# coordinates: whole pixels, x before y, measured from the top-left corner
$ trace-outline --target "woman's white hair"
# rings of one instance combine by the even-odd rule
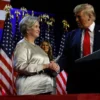
[[[94,8],[91,4],[85,3],[86,4],[81,4],[77,5],[74,9],[74,13],[76,14],[82,11],[84,11],[84,13],[91,14],[92,16],[93,21],[95,21],[96,17]]]
[[[21,20],[19,24],[20,32],[25,36],[27,34],[27,30],[31,28],[34,24],[35,22],[39,21],[37,17],[34,17],[29,15],[27,16],[26,16]]]

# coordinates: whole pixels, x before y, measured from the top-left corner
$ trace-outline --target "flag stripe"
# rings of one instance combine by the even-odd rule
[[[4,64],[4,62],[3,64],[0,60],[0,64],[2,65],[0,65],[5,72],[7,75],[8,77],[9,75],[9,79],[10,77],[12,81],[12,76],[11,78],[12,74]],[[3,66],[4,67],[2,67],[2,66]]]
[[[3,58],[1,54],[0,56],[1,60],[3,63],[4,65],[5,63],[5,65],[8,69],[11,73],[12,71],[12,69],[10,65],[9,65],[4,57]]]
[[[57,95],[60,95],[60,92],[58,91],[58,87],[56,93],[57,91]]]
[[[1,80],[4,84],[5,82],[5,84],[8,90],[9,88],[11,93],[12,93],[12,87],[4,76],[0,73],[2,80]]]
[[[66,80],[63,75],[63,73],[60,73],[60,77],[61,77],[65,86],[66,86]]]
[[[65,80],[66,81],[67,81],[68,75],[63,69],[62,73]]]
[[[1,74],[6,78],[6,79],[9,83],[11,86],[12,82],[11,79],[9,77],[6,73],[1,67],[0,65]]]
[[[2,10],[0,10],[0,22],[1,20],[4,21],[6,16],[6,11]]]
[[[4,50],[1,49],[0,52],[1,52],[1,54],[3,56],[3,58],[7,58],[5,59],[7,63],[9,64],[10,66],[12,66],[12,60],[7,56],[7,54],[4,52]],[[12,67],[11,68],[12,68]]]
[[[63,80],[59,74],[57,77],[57,79],[61,85],[65,92],[66,86],[67,85],[65,85]]]
[[[67,76],[68,76],[64,70],[62,70],[57,76],[56,78],[57,90],[58,91],[57,94],[61,93],[59,94],[63,95],[61,94],[67,94],[66,88],[67,80]]]
[[[64,86],[62,85],[63,83],[63,81],[59,81],[59,77],[55,79],[57,79],[57,82],[59,86],[62,90],[62,92],[64,95],[66,91],[65,90]],[[61,79],[61,78],[60,77],[60,79]]]
[[[3,81],[0,81],[2,87],[3,87],[7,94],[11,95],[11,93],[7,87],[7,85],[5,85]]]
[[[58,82],[55,84],[57,85],[57,89],[59,93],[59,94],[63,94],[62,91],[62,90],[58,84]]]

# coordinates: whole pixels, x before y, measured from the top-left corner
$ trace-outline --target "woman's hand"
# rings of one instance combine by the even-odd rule
[[[57,72],[61,71],[60,70],[60,68],[58,64],[57,64],[53,61],[51,61],[50,65],[49,63],[49,68]]]
[[[50,64],[44,64],[43,67],[43,69],[45,69],[49,68]]]

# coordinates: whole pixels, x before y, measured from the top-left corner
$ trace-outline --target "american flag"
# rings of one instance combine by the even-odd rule
[[[13,87],[14,89],[13,82],[13,71],[12,60],[12,56],[14,48],[13,39],[12,32],[12,28],[10,20],[10,16],[8,13],[5,21],[5,25],[4,26],[2,39],[1,43],[0,54],[0,85],[2,88],[3,89],[4,89],[7,95],[11,95],[14,94]],[[0,92],[2,92],[1,90]]]
[[[5,89],[4,91],[4,87],[3,89],[1,85],[0,88],[0,95],[5,96],[6,94]]]
[[[53,22],[53,26],[51,26],[49,34],[50,34],[50,41],[53,51],[53,55],[55,59],[57,55],[56,49],[56,46],[55,41],[56,43],[55,39],[54,30],[54,24]]]
[[[15,30],[15,34],[13,40],[14,48],[15,48],[17,44],[23,37],[24,36],[20,33],[19,26],[19,16],[17,12],[16,14],[16,21]],[[16,90],[15,81],[18,74],[15,70],[13,73],[14,77],[13,76],[14,81],[13,79],[14,85],[14,91],[16,94]],[[12,55],[12,57],[13,57],[13,56]]]
[[[24,36],[20,33],[19,28],[19,17],[16,13],[16,25],[15,29],[16,27],[15,33],[14,40],[13,38],[14,47],[16,47],[16,45],[23,37]]]
[[[40,37],[39,35],[40,42],[39,40],[40,44],[44,39],[45,28],[44,25],[45,24],[42,20],[41,18],[40,25]]]
[[[63,95],[67,94],[66,88],[68,75],[67,74],[63,69],[57,76],[56,78],[56,82],[57,90],[56,89],[57,95]]]
[[[42,18],[40,22],[40,34],[39,41],[41,45],[41,42],[47,39],[48,37],[44,35],[48,34],[47,31],[48,33],[47,22],[46,24],[46,19]]]
[[[66,87],[67,89],[66,85],[67,87],[67,81],[68,75],[61,67],[61,70],[59,74],[58,74],[56,78],[57,92],[58,95],[62,95],[67,94]],[[60,45],[58,57],[60,58],[61,54],[62,55],[65,44],[66,35],[65,31],[62,36]],[[63,63],[63,62],[62,61],[62,63]]]
[[[66,37],[66,33],[64,32],[62,36],[60,46],[58,55],[62,55],[65,44]]]

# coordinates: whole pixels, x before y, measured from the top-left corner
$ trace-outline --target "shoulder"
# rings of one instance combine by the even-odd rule
[[[76,29],[75,29],[71,31],[66,34],[66,38],[71,38],[78,34],[79,34],[79,32],[83,31],[79,28],[78,28]]]
[[[23,39],[19,41],[16,46],[15,50],[20,50],[28,48],[28,46],[24,39]]]

